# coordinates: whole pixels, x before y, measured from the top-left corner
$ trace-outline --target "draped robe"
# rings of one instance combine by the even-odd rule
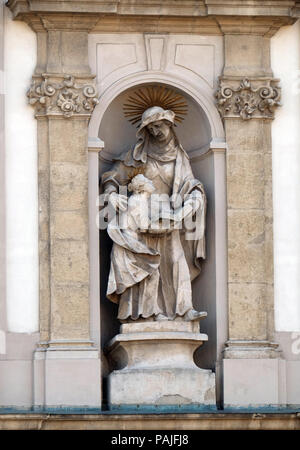
[[[122,321],[154,317],[160,313],[173,320],[177,316],[182,316],[193,308],[191,282],[200,272],[200,258],[205,259],[205,224],[206,198],[202,184],[194,178],[188,156],[179,143],[174,135],[170,142],[162,149],[155,148],[155,145],[144,145],[141,151],[137,154],[137,146],[119,157],[110,171],[103,174],[102,181],[106,193],[117,192],[120,186],[128,186],[133,170],[138,169],[143,171],[145,176],[151,180],[155,188],[155,193],[169,195],[174,199],[170,201],[170,209],[179,207],[177,194],[184,202],[188,199],[193,202],[193,194],[197,193],[197,198],[201,200],[198,212],[197,238],[193,240],[186,240],[186,230],[174,229],[167,233],[157,235],[148,233],[142,234],[137,232],[133,234],[128,230],[108,225],[108,233],[113,242],[110,270],[107,291],[107,297],[112,301],[119,304],[118,317]]]

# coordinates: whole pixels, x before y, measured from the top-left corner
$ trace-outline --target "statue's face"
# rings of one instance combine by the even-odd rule
[[[162,120],[158,120],[147,125],[147,129],[152,136],[157,140],[160,142],[168,141],[171,135],[170,125],[166,121]]]

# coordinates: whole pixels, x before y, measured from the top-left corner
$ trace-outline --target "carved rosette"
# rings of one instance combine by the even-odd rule
[[[30,104],[35,106],[36,110],[36,115],[62,115],[67,118],[68,118],[74,115],[82,115],[89,116],[93,113],[94,108],[99,102],[96,89],[93,84],[84,84],[81,82],[76,82],[74,77],[71,75],[65,75],[60,83],[46,74],[43,74],[41,78],[33,81],[27,95]]]
[[[253,81],[249,81],[249,79],[245,78],[239,83],[238,87],[228,85],[228,80],[220,80],[220,86],[215,95],[217,99],[217,103],[218,109],[222,118],[231,118],[238,117],[244,120],[248,120],[252,118],[273,119],[275,108],[280,105],[281,90],[276,79],[269,79],[261,81],[257,80]],[[235,79],[231,82],[234,83]]]

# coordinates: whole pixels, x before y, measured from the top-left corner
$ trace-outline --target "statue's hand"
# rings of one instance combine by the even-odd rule
[[[115,192],[112,192],[109,197],[109,201],[115,210],[119,209],[121,211],[125,211],[127,208],[127,196],[119,194]]]
[[[199,191],[195,190],[193,192],[187,196],[187,198],[184,203],[184,207],[192,208],[191,209],[193,214],[200,208],[203,203],[203,200],[202,195]]]

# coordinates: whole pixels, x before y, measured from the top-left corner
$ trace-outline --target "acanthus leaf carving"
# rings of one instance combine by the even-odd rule
[[[247,78],[243,78],[238,87],[231,86],[221,80],[219,88],[215,95],[217,99],[217,106],[222,118],[231,117],[239,117],[244,120],[248,120],[252,118],[256,118],[273,119],[275,108],[281,105],[280,101],[281,95],[281,90],[278,84],[278,80],[270,79],[264,80],[264,83],[254,87],[254,83]]]
[[[40,80],[33,80],[33,81],[27,95],[30,104],[36,106],[36,114],[49,115],[62,115],[68,118],[76,114],[91,115],[95,106],[99,103],[95,86],[92,84],[83,84],[75,82],[75,77],[71,75],[65,75],[60,83],[50,78],[51,75],[43,74]]]

